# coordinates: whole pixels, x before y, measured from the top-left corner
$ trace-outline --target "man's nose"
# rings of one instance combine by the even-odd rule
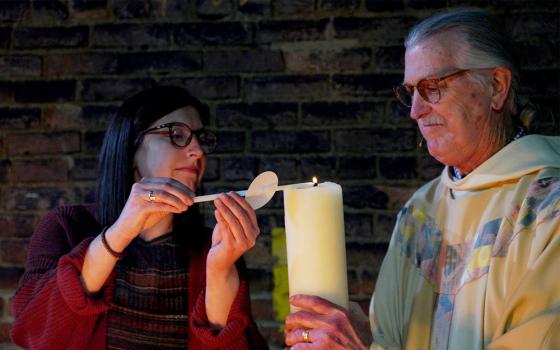
[[[410,118],[414,120],[417,120],[428,113],[431,109],[431,104],[423,99],[416,89],[415,89],[411,99],[411,103]]]

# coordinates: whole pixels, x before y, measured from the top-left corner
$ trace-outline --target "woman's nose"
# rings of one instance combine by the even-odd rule
[[[190,157],[201,157],[204,153],[204,152],[197,137],[194,134],[191,140],[187,146],[185,147],[187,155]]]
[[[411,100],[412,106],[411,104],[410,117],[411,119],[416,120],[420,119],[420,118],[428,113],[431,109],[431,104],[423,99],[420,95],[416,89],[415,90]]]

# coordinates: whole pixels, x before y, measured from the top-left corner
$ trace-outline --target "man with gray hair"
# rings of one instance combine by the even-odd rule
[[[365,320],[352,310],[345,310],[321,298],[305,295],[292,296],[290,303],[301,309],[286,318],[286,345],[296,349],[560,349],[560,285],[557,269],[560,264],[560,137],[531,134],[535,111],[518,98],[519,73],[513,62],[507,40],[491,17],[479,10],[456,10],[431,16],[417,24],[405,40],[405,70],[403,84],[395,89],[397,98],[410,109],[410,116],[417,124],[432,156],[445,165],[442,175],[420,188],[400,211],[390,244],[378,278],[370,309],[371,332],[364,331]]]

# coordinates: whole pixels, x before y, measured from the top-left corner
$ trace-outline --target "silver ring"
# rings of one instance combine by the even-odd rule
[[[154,191],[153,190],[149,190],[148,193],[148,201],[150,202],[154,202],[156,198],[154,194]]]
[[[312,342],[311,341],[309,335],[309,330],[303,330],[301,334],[302,336],[303,342],[308,343]]]

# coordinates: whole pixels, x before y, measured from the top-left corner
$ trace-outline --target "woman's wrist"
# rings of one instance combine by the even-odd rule
[[[216,266],[215,267],[212,263],[208,263],[206,269],[207,280],[209,279],[225,281],[229,280],[233,278],[238,278],[237,270],[234,263],[228,268],[223,268]]]
[[[122,253],[130,243],[132,240],[125,235],[121,234],[121,231],[113,225],[108,227],[104,233],[105,242],[113,251],[118,253]]]

